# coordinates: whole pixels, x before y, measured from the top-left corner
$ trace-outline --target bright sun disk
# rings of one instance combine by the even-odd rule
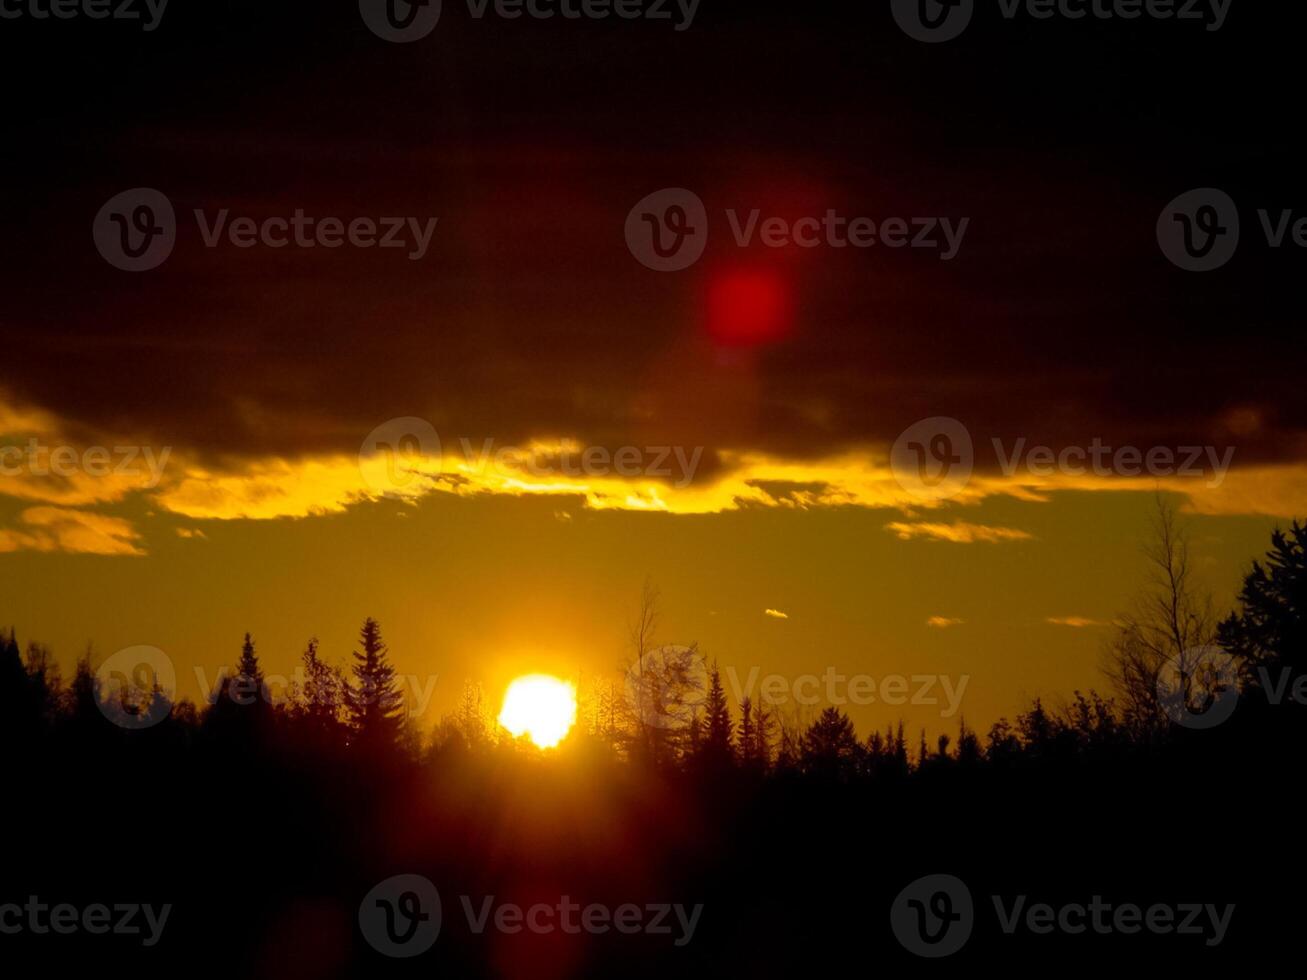
[[[498,722],[516,738],[526,734],[534,744],[542,748],[550,748],[560,744],[575,722],[577,709],[575,685],[549,675],[535,674],[516,678],[507,688]]]

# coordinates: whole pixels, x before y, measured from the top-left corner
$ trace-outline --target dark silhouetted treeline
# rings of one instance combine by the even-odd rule
[[[174,906],[160,943],[148,949],[132,936],[0,935],[0,951],[123,977],[179,971],[246,976],[646,977],[815,975],[820,971],[937,970],[987,966],[1056,970],[1067,964],[1251,967],[1287,951],[1302,907],[1300,789],[1307,709],[1299,699],[1307,672],[1307,527],[1275,533],[1269,554],[1252,565],[1233,611],[1213,617],[1187,575],[1187,546],[1171,512],[1159,510],[1158,588],[1117,624],[1106,658],[1112,694],[1077,693],[1055,709],[1040,701],[979,733],[960,723],[954,736],[914,737],[899,724],[862,736],[835,706],[802,724],[765,704],[729,704],[714,666],[692,711],[670,724],[612,687],[587,692],[575,731],[557,750],[542,752],[497,732],[478,690],[469,684],[458,710],[425,735],[408,717],[379,624],[366,620],[348,671],[321,659],[316,639],[304,651],[300,679],[282,700],[269,697],[255,641],[246,635],[210,704],[168,703],[158,685],[108,686],[89,652],[64,679],[48,648],[0,636],[0,750],[5,768],[1,902],[149,902]],[[1180,935],[1003,934],[989,896],[1029,895],[1031,901],[1199,902],[1236,905],[1229,933],[1217,947]],[[463,911],[469,901],[558,901],[703,904],[694,940],[678,947],[665,935],[473,932]],[[952,873],[969,884],[978,912],[972,941],[947,961],[921,960],[900,947],[889,927],[889,904],[906,883],[929,873]],[[441,890],[442,934],[431,951],[413,962],[389,959],[369,948],[357,926],[359,901],[380,880],[401,873],[424,874]],[[640,613],[634,652],[646,664],[654,645]],[[1220,724],[1192,723],[1234,703]],[[1221,649],[1186,661],[1198,640]]]

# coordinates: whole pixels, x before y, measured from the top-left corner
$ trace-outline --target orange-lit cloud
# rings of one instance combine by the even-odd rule
[[[272,456],[229,461],[220,467],[167,447],[140,448],[130,466],[119,453],[107,467],[101,456],[87,456],[87,445],[69,439],[58,419],[45,411],[15,408],[0,399],[0,448],[9,447],[8,465],[0,471],[0,497],[77,511],[90,520],[92,507],[140,494],[161,511],[197,520],[304,518],[334,513],[383,496],[413,503],[430,494],[577,497],[582,508],[708,515],[751,508],[810,509],[845,507],[894,510],[904,517],[885,526],[902,540],[924,539],[963,544],[1031,540],[1030,532],[956,519],[922,520],[923,513],[953,515],[998,495],[1041,504],[1060,491],[1171,491],[1182,494],[1187,512],[1204,515],[1243,514],[1291,518],[1307,512],[1307,464],[1278,464],[1230,470],[1215,488],[1201,479],[1012,474],[980,472],[951,500],[923,500],[895,481],[885,447],[873,447],[818,459],[790,459],[757,452],[717,451],[712,466],[673,481],[662,475],[563,472],[549,462],[563,454],[582,451],[574,439],[538,440],[514,451],[470,454],[446,447],[444,454],[407,460],[398,470],[384,458],[335,453],[288,459]],[[33,437],[46,447],[69,446],[78,464],[60,474],[33,471],[16,453]],[[63,540],[82,539],[82,533],[34,532],[30,520],[5,532],[5,549],[60,547]],[[100,537],[101,553],[136,554],[139,546],[121,534]],[[105,437],[99,444],[114,453],[120,440]],[[702,450],[682,449],[683,458],[701,460]],[[568,521],[574,512],[570,504],[558,517]],[[198,527],[180,535],[199,537]]]
[[[955,543],[991,543],[1033,539],[1032,535],[1022,530],[1002,527],[992,527],[959,521],[952,523],[927,523],[891,522],[885,529],[895,532],[902,541],[920,537]]]
[[[137,544],[139,536],[127,520],[89,512],[46,506],[25,509],[19,516],[19,528],[0,529],[0,553],[27,550],[47,552],[57,551],[103,555],[141,555],[145,553]]]
[[[1046,623],[1074,628],[1084,628],[1107,625],[1107,624],[1101,621],[1079,616],[1069,616],[1065,617],[1047,617],[1045,621]]]
[[[926,621],[926,625],[931,628],[944,629],[954,626],[964,624],[966,621],[960,618],[947,617],[937,615],[929,617]]]
[[[107,435],[95,440],[72,438],[54,415],[40,410],[9,405],[0,396],[0,496],[73,508],[120,501],[132,492],[157,489],[168,475],[172,448],[141,445]]]

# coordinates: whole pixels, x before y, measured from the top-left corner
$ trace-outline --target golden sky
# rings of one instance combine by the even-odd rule
[[[65,475],[45,475],[12,448],[0,484],[0,615],[26,638],[49,642],[66,665],[93,640],[100,657],[135,644],[162,648],[177,664],[181,692],[193,696],[235,656],[244,630],[253,632],[269,673],[290,673],[309,635],[319,636],[325,653],[343,661],[364,616],[381,620],[398,669],[429,697],[427,723],[453,707],[465,679],[480,681],[494,699],[513,675],[544,671],[586,681],[618,678],[628,652],[624,631],[647,575],[663,590],[662,642],[697,643],[727,671],[728,692],[758,696],[766,677],[793,704],[839,698],[863,731],[905,718],[910,727],[953,732],[962,716],[981,729],[1038,695],[1058,702],[1076,689],[1104,685],[1097,666],[1111,622],[1143,581],[1141,547],[1156,489],[1176,495],[1189,521],[1203,582],[1226,604],[1248,562],[1304,501],[1304,467],[1290,464],[1236,465],[1213,487],[1214,478],[1055,476],[980,471],[950,500],[925,500],[896,480],[885,444],[815,460],[724,450],[708,478],[691,480],[566,473],[560,456],[585,448],[565,439],[508,448],[444,437],[440,453],[402,456],[396,470],[383,454],[267,456],[215,467],[183,449],[141,448],[131,461],[124,442],[66,425],[51,413],[0,401],[4,446],[70,447]],[[87,450],[104,446],[108,462]]]
[[[102,86],[55,74],[33,90],[16,60],[4,171],[6,287],[0,317],[0,450],[67,447],[65,475],[0,467],[0,620],[52,645],[66,665],[92,640],[101,656],[141,643],[168,651],[186,679],[232,662],[248,629],[272,671],[288,671],[311,634],[343,660],[365,615],[380,619],[401,672],[438,676],[433,715],[453,703],[466,677],[497,691],[516,672],[612,675],[625,657],[625,626],[647,575],[663,589],[663,641],[692,642],[743,676],[967,674],[962,711],[979,727],[1037,697],[1096,684],[1103,638],[1142,580],[1141,543],[1156,490],[1175,495],[1190,523],[1203,577],[1224,603],[1276,524],[1307,514],[1307,402],[1301,394],[1300,254],[1257,241],[1255,208],[1285,209],[1301,196],[1298,156],[1277,144],[1284,120],[1268,89],[1293,90],[1293,57],[1267,58],[1264,38],[1227,31],[1204,41],[1260,67],[1186,100],[1172,94],[1193,60],[1184,32],[1126,46],[1108,75],[1093,31],[1068,50],[1010,34],[1010,49],[963,43],[919,73],[920,48],[881,10],[824,10],[713,9],[675,36],[572,22],[522,23],[513,40],[452,17],[424,44],[385,45],[356,21],[270,12],[255,33],[190,11],[169,44],[133,46],[128,73],[117,48],[61,35],[29,56],[78,60]],[[1179,193],[1219,185],[1243,206],[1248,234],[1228,266],[1202,276],[1174,266],[1157,246],[1158,216]],[[931,249],[739,244],[733,221],[793,227],[832,214],[876,222],[933,220],[967,232],[948,261]],[[126,273],[99,253],[91,228],[108,201],[144,186],[167,198],[177,217],[175,248],[158,268]],[[635,257],[623,229],[635,205],[670,187],[694,192],[709,224],[701,258],[678,272],[656,272]],[[205,229],[283,221],[300,213],[317,221],[395,218],[429,233],[421,249],[238,245]],[[1085,449],[1095,443],[1146,450],[1211,447],[1223,478],[1050,472],[1033,457],[1004,466],[1016,446]],[[974,472],[951,497],[905,490],[890,461],[899,435],[935,416],[960,420],[974,443]],[[359,454],[377,432],[403,418],[419,419],[439,438],[396,484],[383,456]],[[952,730],[929,706],[850,705],[861,728],[897,719]],[[575,453],[638,449],[638,472],[568,472]],[[668,475],[647,473],[661,446],[673,450]],[[1222,107],[1222,139],[1194,142]]]

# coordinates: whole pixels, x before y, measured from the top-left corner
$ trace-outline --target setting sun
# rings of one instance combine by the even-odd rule
[[[538,674],[517,678],[508,686],[498,722],[516,738],[526,734],[534,744],[542,748],[550,748],[559,744],[575,724],[577,707],[575,686],[553,676]]]

